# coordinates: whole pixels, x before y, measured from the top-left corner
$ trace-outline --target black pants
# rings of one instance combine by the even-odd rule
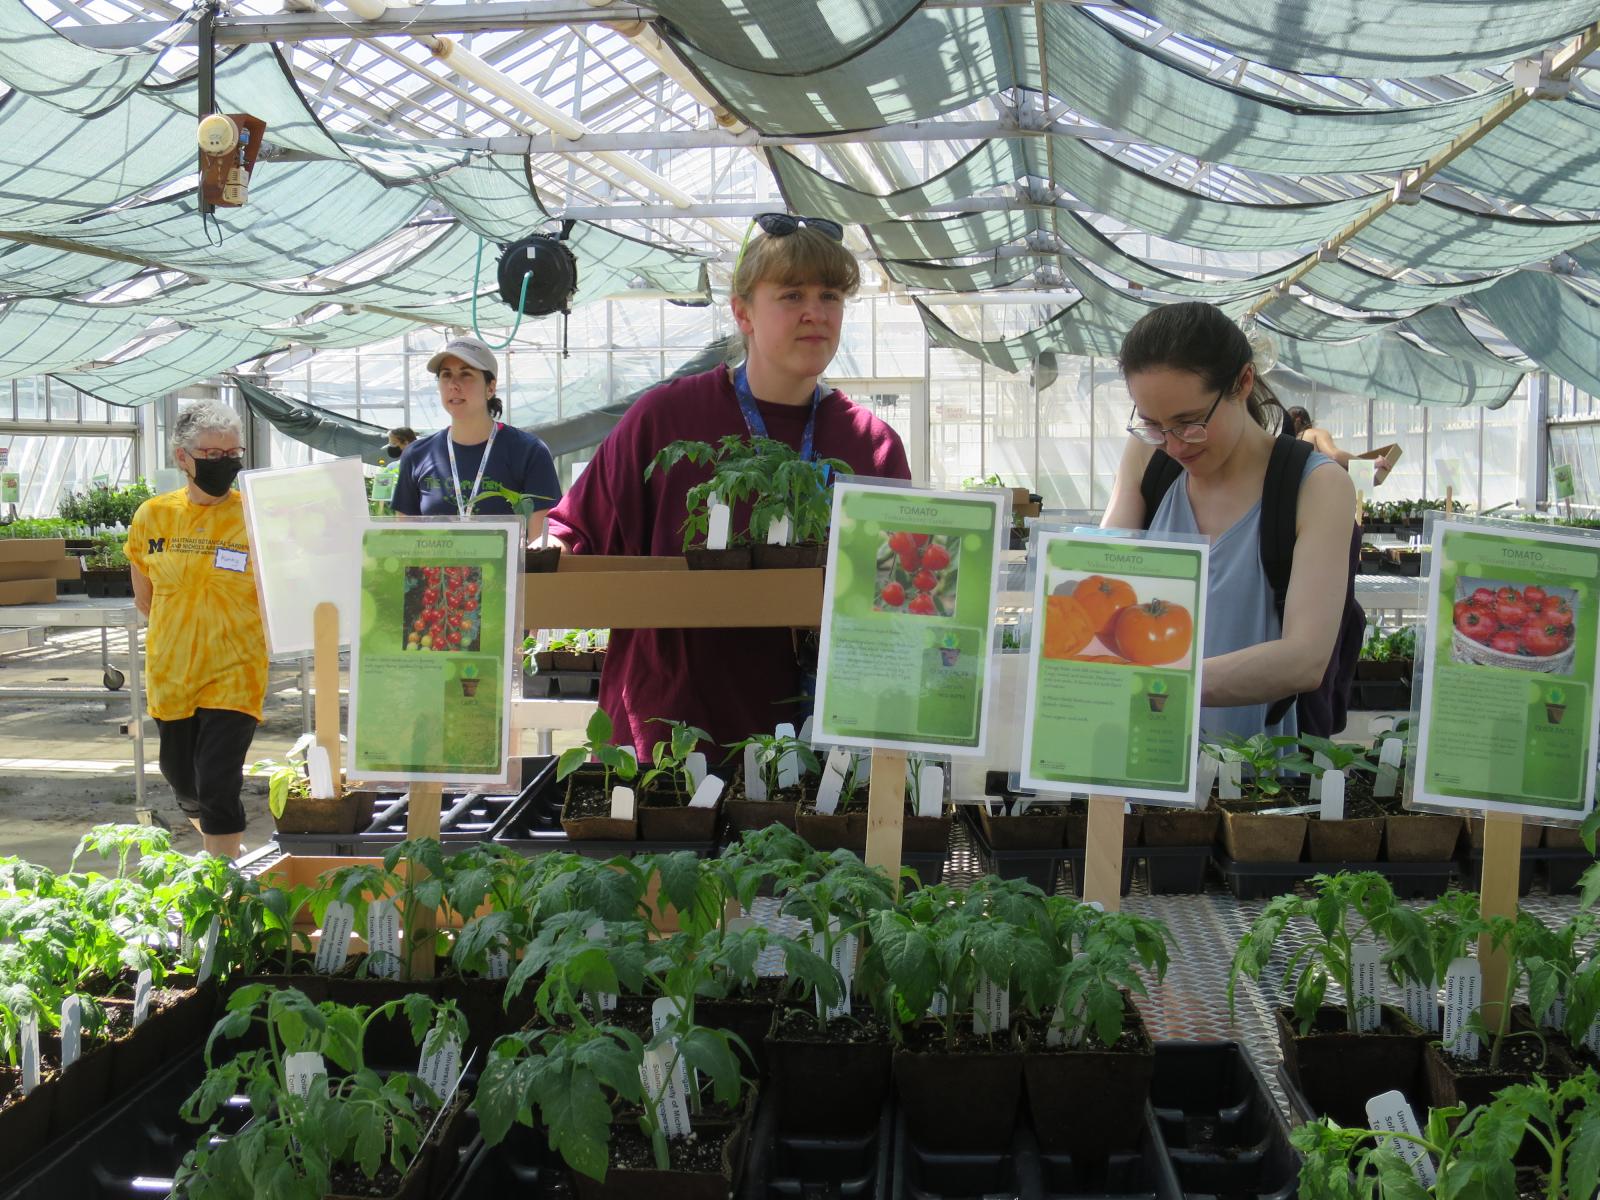
[[[259,722],[252,716],[232,710],[199,708],[188,719],[156,721],[160,734],[159,764],[163,776],[175,792],[180,807],[188,818],[199,822],[202,833],[215,836],[243,834],[247,822],[241,800],[244,761]]]

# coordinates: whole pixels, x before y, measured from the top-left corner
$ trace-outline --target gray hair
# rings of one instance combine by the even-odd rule
[[[198,438],[206,433],[231,433],[237,435],[242,441],[243,433],[242,423],[234,408],[220,401],[210,399],[197,401],[181,409],[172,430],[172,447],[192,451]]]

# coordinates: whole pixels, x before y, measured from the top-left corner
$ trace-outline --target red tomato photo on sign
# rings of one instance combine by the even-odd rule
[[[469,609],[459,604],[459,598],[451,594],[442,594],[439,585],[441,574],[448,583],[445,593],[454,593],[462,581],[467,581],[473,595],[481,585],[480,567],[462,565],[445,567],[429,566],[406,566],[403,571],[404,603],[399,648],[408,651],[478,651],[481,634],[481,616],[475,601]]]
[[[1566,674],[1573,669],[1576,590],[1555,584],[1514,584],[1507,581],[1462,576],[1456,580],[1452,604],[1451,661],[1467,665],[1537,673]]]

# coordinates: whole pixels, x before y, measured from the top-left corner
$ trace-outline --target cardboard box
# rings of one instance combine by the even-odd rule
[[[776,570],[688,571],[683,558],[563,555],[558,572],[524,575],[524,628],[695,628],[808,627],[820,624],[824,574],[821,568]]]
[[[1376,460],[1380,458],[1388,458],[1392,467],[1397,464],[1403,453],[1402,449],[1396,442],[1370,451],[1354,455],[1357,459]]]
[[[82,577],[82,560],[74,556],[64,556],[54,561],[0,560],[0,582],[46,579],[54,580],[75,580]]]
[[[51,562],[64,558],[66,553],[66,543],[64,539],[0,538],[0,563],[19,562]]]
[[[27,579],[14,581],[0,582],[0,606],[11,605],[44,604],[52,603],[57,599],[55,579]]]

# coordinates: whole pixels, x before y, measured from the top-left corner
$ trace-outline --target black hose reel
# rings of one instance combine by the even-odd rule
[[[558,313],[563,315],[563,356],[567,355],[566,318],[578,286],[578,261],[565,241],[575,222],[565,221],[559,234],[535,233],[503,246],[497,270],[497,279],[500,297],[512,310],[531,317],[541,317]]]

